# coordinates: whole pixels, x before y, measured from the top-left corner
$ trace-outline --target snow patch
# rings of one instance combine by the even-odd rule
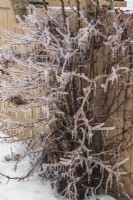
[[[19,182],[16,180],[10,180],[9,183],[6,177],[0,176],[0,200],[50,200],[55,200],[60,199],[55,197],[56,193],[51,187],[49,182],[47,181],[41,181],[41,179],[37,176],[36,172],[29,180],[25,179],[24,181]],[[8,175],[11,177],[23,176],[27,174],[28,170],[29,168],[30,170],[30,159],[28,156],[23,159],[19,164],[17,170],[15,171],[14,167],[16,162],[14,160],[6,161],[5,157],[7,156],[7,155],[11,157],[12,152],[18,154],[22,155],[26,148],[21,142],[17,143],[10,144],[6,143],[3,143],[1,138],[0,149],[0,173]],[[4,135],[0,133],[0,136],[2,137],[6,135]]]
[[[98,195],[94,197],[90,197],[89,200],[117,200],[112,197],[108,195]]]

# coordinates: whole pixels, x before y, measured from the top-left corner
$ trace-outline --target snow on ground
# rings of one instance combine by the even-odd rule
[[[0,176],[0,200],[59,200],[59,198],[56,193],[51,187],[49,182],[47,181],[42,181],[40,180],[36,172],[29,180],[26,179],[23,181],[18,182],[17,180],[10,180],[9,183],[6,177]],[[18,166],[17,170],[16,172],[14,168],[16,161],[12,160],[8,161],[13,153],[20,155],[22,155],[25,150],[26,150],[25,146],[21,142],[17,143],[10,144],[8,143],[1,143],[1,140],[0,143],[0,173],[8,175],[11,177],[25,176],[30,168],[30,158],[26,157],[20,162]],[[99,200],[115,200],[115,199],[109,196],[104,195],[101,195],[97,196]],[[91,196],[89,200],[95,200],[95,198]],[[4,135],[0,133],[1,138]]]
[[[98,200],[96,199],[101,200],[116,200],[114,198],[108,195],[98,195],[95,197],[91,197],[87,200]]]
[[[51,189],[50,183],[46,181],[41,181],[37,176],[37,174],[34,174],[29,180],[29,182],[26,178],[25,181],[21,181],[19,182],[16,180],[10,180],[7,184],[7,178],[0,176],[0,200],[56,200],[60,198],[55,197],[56,195],[55,191]],[[14,169],[15,161],[6,161],[4,157],[5,155],[8,159],[7,155],[11,156],[12,152],[14,152],[18,154],[22,154],[22,153],[25,149],[24,145],[20,144],[7,144],[0,143],[0,173],[7,174],[5,175],[10,175],[11,177],[22,176],[26,175],[30,166],[30,158],[27,157],[20,163],[16,173]],[[1,134],[0,134],[1,137],[3,135]]]

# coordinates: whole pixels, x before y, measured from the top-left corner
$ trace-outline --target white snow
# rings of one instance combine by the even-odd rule
[[[0,200],[55,200],[60,199],[54,196],[56,196],[56,192],[52,189],[49,182],[45,181],[41,181],[37,175],[38,174],[34,174],[29,180],[26,179],[23,181],[18,182],[17,180],[11,180],[7,183],[8,179],[0,175]],[[27,157],[20,163],[18,168],[16,172],[14,170],[14,166],[16,162],[11,160],[12,161],[6,161],[4,157],[5,156],[9,155],[10,156],[12,155],[11,151],[16,153],[18,154],[22,154],[22,152],[26,150],[25,149],[24,145],[21,144],[23,143],[15,144],[0,143],[0,173],[7,174],[5,175],[10,175],[11,177],[22,176],[26,175],[30,166],[30,158]],[[0,134],[1,137],[3,135],[1,134]]]
[[[37,174],[36,172],[29,180],[26,179],[23,181],[18,182],[17,180],[10,180],[8,183],[8,179],[2,176],[0,176],[0,200],[60,200],[59,195],[57,198],[57,194],[56,191],[52,190],[52,189],[49,182],[47,181],[42,181]],[[12,152],[21,155],[26,150],[25,145],[21,143],[22,142],[9,144],[10,143],[3,143],[1,139],[0,146],[0,173],[14,177],[23,176],[27,174],[28,170],[29,168],[30,170],[30,158],[26,157],[20,162],[16,171],[15,170],[14,168],[16,161],[12,160],[8,161],[6,161],[5,156],[8,160],[8,158],[12,157]],[[115,200],[115,199],[107,195],[99,195],[97,196],[99,200]],[[95,200],[95,197],[91,197],[87,200]],[[1,133],[0,132],[0,136],[6,136]]]
[[[96,199],[101,200],[116,200],[114,198],[108,195],[98,195],[95,197],[91,197],[87,200],[98,200]]]

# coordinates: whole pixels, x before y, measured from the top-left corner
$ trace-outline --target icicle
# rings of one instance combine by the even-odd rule
[[[45,107],[45,118],[49,119],[48,118],[50,117],[49,106],[47,104]]]
[[[7,118],[6,123],[7,127],[10,127],[10,120],[8,119]]]
[[[39,116],[39,109],[37,108],[35,108],[36,117],[38,120]]]
[[[24,118],[27,119],[28,118],[27,115],[27,110],[25,110],[23,111],[24,115]]]
[[[47,68],[44,69],[44,74],[45,86],[48,87],[49,85],[49,72]]]
[[[45,115],[45,106],[40,107],[42,108],[42,114]]]
[[[19,112],[15,111],[15,116],[17,120],[18,118],[18,113]]]
[[[122,55],[125,56],[126,52],[126,47],[124,46],[122,46]]]

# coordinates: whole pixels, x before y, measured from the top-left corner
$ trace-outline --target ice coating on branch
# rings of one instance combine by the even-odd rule
[[[60,87],[64,89],[66,86],[68,82],[72,80],[72,74],[71,73],[67,73],[63,72],[59,78],[58,80],[60,83]]]
[[[112,84],[116,81],[117,82],[120,75],[120,72],[125,71],[123,72],[128,73],[129,72],[129,68],[125,67],[121,67],[117,66],[117,68],[112,67],[112,72],[108,78],[106,80],[105,84],[103,84],[100,86],[104,88],[104,92],[107,92],[108,88],[109,81],[110,82],[112,82]]]
[[[118,80],[129,73],[129,67],[123,65],[123,57],[130,50],[127,45],[126,39],[122,40],[129,22],[124,23],[120,22],[117,16],[115,23],[107,22],[108,18],[100,15],[96,18],[92,15],[88,16],[83,9],[81,11],[70,9],[70,16],[63,20],[61,10],[44,9],[44,15],[41,19],[39,14],[33,6],[28,7],[29,14],[26,16],[24,21],[19,18],[19,27],[24,33],[23,35],[15,34],[1,28],[0,29],[6,36],[2,38],[5,44],[0,50],[1,54],[0,60],[1,62],[0,68],[1,74],[2,99],[4,108],[8,102],[11,107],[8,111],[18,113],[13,121],[4,110],[2,117],[4,127],[12,125],[17,132],[17,136],[23,134],[28,145],[28,154],[34,157],[32,165],[34,169],[39,168],[43,170],[41,165],[45,162],[47,165],[44,175],[42,170],[40,175],[54,180],[57,184],[66,185],[62,190],[65,198],[78,200],[81,187],[86,200],[92,195],[99,193],[103,186],[105,180],[104,186],[105,190],[112,186],[114,178],[120,187],[121,182],[121,177],[126,172],[122,172],[118,169],[129,159],[122,160],[118,163],[120,152],[116,143],[111,149],[106,140],[106,133],[111,134],[114,130],[117,124],[113,123],[114,118],[108,114],[112,107],[108,107],[108,97],[104,92],[110,92],[111,87],[118,84]],[[113,164],[109,162],[108,157],[112,155]],[[80,25],[79,27],[72,24],[76,21]],[[99,173],[98,179],[95,175],[95,171]],[[122,59],[119,64],[117,56]],[[103,63],[98,60],[102,58]],[[108,116],[111,118],[108,123]],[[20,114],[21,120],[18,119]],[[97,197],[102,199],[102,196]]]

